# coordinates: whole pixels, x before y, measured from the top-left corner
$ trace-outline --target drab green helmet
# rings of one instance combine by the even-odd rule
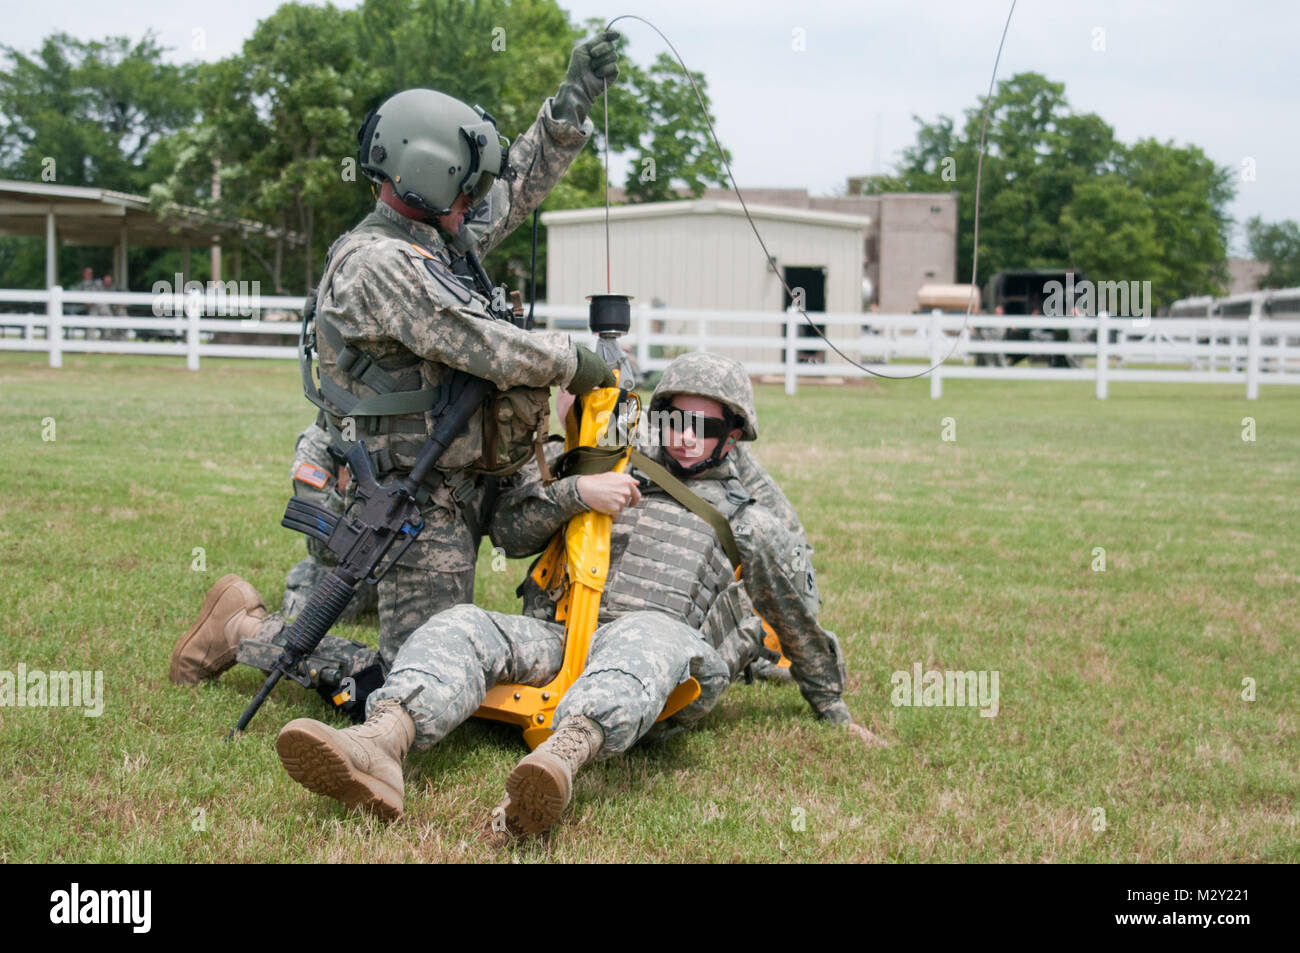
[[[737,418],[737,424],[742,430],[741,440],[757,440],[757,418],[751,381],[743,366],[734,359],[705,352],[694,352],[676,358],[665,370],[652,395],[651,404],[652,409],[663,409],[674,395],[692,395],[710,398],[719,402]]]
[[[361,170],[375,182],[390,181],[398,198],[432,218],[447,214],[458,196],[465,193],[476,204],[486,195],[494,180],[506,170],[509,140],[497,133],[495,120],[478,106],[472,107],[439,91],[416,88],[396,93],[368,115],[358,132],[358,159]]]

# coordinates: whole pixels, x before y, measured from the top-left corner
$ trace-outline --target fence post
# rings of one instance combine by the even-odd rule
[[[797,359],[796,343],[797,339],[797,325],[792,315],[786,314],[785,335],[784,366],[785,374],[785,393],[793,397],[797,392],[797,379],[796,375]]]
[[[939,399],[942,395],[941,356],[941,331],[939,326],[940,312],[937,308],[930,313],[929,330],[929,342],[930,362],[932,369],[930,373],[930,395],[932,399]]]
[[[1259,395],[1260,351],[1260,335],[1258,301],[1254,301],[1252,305],[1251,312],[1248,319],[1247,360],[1246,376],[1247,386],[1246,396],[1248,400],[1257,400]]]
[[[651,320],[647,309],[638,309],[636,352],[637,364],[641,374],[646,374],[649,357],[649,346],[648,337],[650,332]]]
[[[1103,310],[1098,313],[1096,364],[1096,399],[1105,400],[1108,396],[1109,356],[1109,315]]]
[[[184,311],[186,319],[186,365],[188,370],[195,371],[199,370],[199,321],[203,307],[203,300],[199,292],[195,290],[184,295]]]
[[[63,288],[57,284],[49,288],[49,296],[47,306],[47,341],[49,353],[49,367],[54,368],[62,368],[62,351],[63,329],[62,323],[63,309]]]

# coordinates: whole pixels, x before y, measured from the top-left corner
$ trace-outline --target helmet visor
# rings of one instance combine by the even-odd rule
[[[467,171],[459,184],[459,191],[469,196],[472,204],[480,203],[490,190],[495,180],[505,167],[509,141],[497,133],[495,123],[485,114],[480,112],[482,122],[462,126],[459,130],[469,149],[469,159]]]

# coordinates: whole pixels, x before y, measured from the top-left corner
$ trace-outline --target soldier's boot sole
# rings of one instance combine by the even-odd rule
[[[283,728],[276,740],[277,752],[286,771],[293,779],[311,791],[337,800],[350,807],[359,807],[386,820],[395,820],[403,814],[404,794],[382,780],[356,768],[344,752],[335,746],[328,733],[329,727],[309,719],[295,719]]]
[[[226,574],[208,592],[202,604],[200,614],[192,626],[180,637],[173,650],[169,670],[170,680],[175,684],[198,684],[208,675],[196,677],[185,670],[190,667],[185,664],[184,653],[189,644],[204,626],[222,598],[231,587],[243,582],[237,574]],[[233,653],[229,664],[224,668],[234,667]]]
[[[572,798],[572,778],[565,762],[549,753],[535,751],[516,766],[505,784],[508,797],[506,812],[508,828],[515,834],[530,835],[541,833],[558,821]]]

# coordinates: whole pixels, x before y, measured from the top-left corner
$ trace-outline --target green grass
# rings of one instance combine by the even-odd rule
[[[1297,821],[1300,631],[1300,390],[1266,386],[1253,404],[1238,386],[1112,385],[1110,401],[1096,402],[1090,384],[949,381],[936,402],[924,382],[803,389],[797,399],[760,387],[761,456],[802,514],[815,547],[824,621],[845,643],[853,712],[895,742],[887,751],[867,750],[845,733],[814,721],[793,687],[734,685],[702,729],[584,771],[568,818],[548,839],[501,850],[478,835],[524,745],[513,728],[472,721],[407,766],[407,816],[386,827],[297,787],[280,767],[271,742],[291,717],[325,717],[318,699],[294,686],[280,686],[238,745],[220,742],[261,680],[239,669],[200,689],[172,687],[166,676],[170,649],[219,575],[240,572],[277,606],[286,569],[303,554],[302,538],[279,527],[294,436],[311,418],[291,362],[207,360],[198,374],[169,359],[68,355],[57,372],[35,355],[1,354],[0,669],[102,669],[106,709],[97,720],[70,709],[0,708],[0,861],[650,860],[655,861],[1300,861]],[[919,661],[926,667],[1000,672],[1000,714],[984,719],[972,708],[893,708],[890,675]],[[522,563],[496,574],[481,560],[479,602],[508,611]],[[940,440],[942,417],[956,418],[956,442]],[[1257,441],[1240,439],[1244,416],[1256,419]],[[1105,547],[1106,571],[1093,572],[1094,547]],[[1256,700],[1242,700],[1242,679],[1255,679]],[[55,418],[56,440],[41,440],[45,417]],[[195,547],[205,550],[206,572],[192,571]]]

